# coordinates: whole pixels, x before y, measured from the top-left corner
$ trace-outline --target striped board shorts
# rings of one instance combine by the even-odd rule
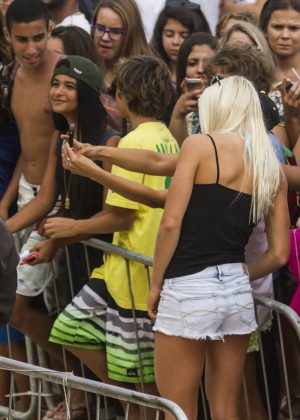
[[[88,349],[100,349],[106,351],[108,372],[110,378],[119,381],[130,383],[150,383],[155,382],[153,361],[154,345],[154,334],[152,330],[152,323],[146,311],[126,309],[119,307],[109,293],[104,280],[92,278],[73,299],[72,301],[57,318],[52,329],[49,341],[66,346]]]

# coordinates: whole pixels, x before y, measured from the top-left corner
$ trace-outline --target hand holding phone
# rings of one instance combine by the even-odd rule
[[[293,82],[291,80],[287,79],[285,85],[285,90],[287,94],[293,85]],[[281,89],[283,87],[284,83],[284,81],[280,81],[280,82],[274,84],[273,87],[276,89]]]
[[[73,144],[74,134],[75,124],[70,124],[68,132],[69,140],[68,140],[70,148],[74,147],[73,146]]]
[[[20,263],[21,265],[32,262],[39,254],[39,252],[37,251],[27,251],[27,252],[20,255]]]

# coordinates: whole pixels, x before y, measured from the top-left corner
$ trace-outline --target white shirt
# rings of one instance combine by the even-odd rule
[[[75,26],[79,27],[83,29],[90,34],[91,32],[91,26],[84,14],[80,12],[77,12],[72,15],[68,16],[56,25],[56,27],[63,26]]]
[[[165,4],[165,0],[135,0],[139,9],[142,18],[144,29],[148,43],[151,41],[154,27],[159,14],[163,8]]]
[[[207,20],[211,30],[214,35],[215,33],[216,26],[219,20],[220,8],[220,0],[192,0],[192,2],[200,5],[201,9]]]

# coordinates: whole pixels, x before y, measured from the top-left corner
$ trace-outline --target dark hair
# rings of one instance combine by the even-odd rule
[[[64,216],[71,217],[77,219],[90,217],[94,214],[102,209],[102,203],[103,191],[102,186],[94,182],[87,178],[76,175],[72,176],[63,171],[61,164],[61,150],[62,142],[58,140],[56,148],[56,152],[58,159],[56,169],[56,177],[62,198],[63,203],[68,192],[71,204],[70,208],[64,209],[63,212]],[[103,137],[106,127],[106,112],[102,104],[96,91],[81,81],[77,79],[78,111],[77,125],[78,133],[78,140],[86,141],[94,145],[104,144]],[[69,130],[69,125],[66,119],[60,114],[53,113],[55,126],[61,133],[65,133]]]
[[[153,48],[160,57],[169,65],[169,59],[164,49],[162,39],[162,34],[165,26],[166,26],[168,19],[173,19],[179,22],[186,28],[189,30],[190,34],[201,31],[210,33],[209,26],[203,14],[203,19],[199,17],[199,14],[183,6],[170,6],[166,5],[160,13],[156,22],[151,43]]]
[[[194,45],[208,45],[214,52],[216,49],[218,44],[216,39],[211,34],[202,32],[198,32],[193,34],[183,42],[180,48],[178,56],[177,73],[177,78],[176,76],[177,84],[177,92],[181,94],[181,90],[180,86],[186,74],[186,70],[188,57]]]
[[[132,112],[145,117],[154,117],[159,120],[166,115],[166,111],[171,103],[173,104],[174,95],[174,91],[170,77],[169,69],[163,61],[155,57],[143,56],[135,56],[133,57],[120,59],[115,71],[115,80],[118,91],[127,100],[128,109]]]
[[[13,22],[18,23],[29,23],[40,19],[44,20],[47,29],[49,25],[49,17],[47,8],[45,4],[40,0],[14,0],[9,6],[6,13],[5,20],[6,26],[9,33],[11,33],[12,26]]]
[[[84,57],[89,59],[101,68],[102,62],[97,49],[90,35],[86,31],[79,27],[75,26],[60,26],[53,29],[52,32],[51,37],[57,38],[61,40],[63,44],[64,50],[65,55],[75,55]]]
[[[205,73],[209,79],[210,79],[219,72],[224,72],[231,76],[234,75],[242,76],[251,81],[258,91],[262,91],[269,92],[274,79],[274,66],[271,65],[269,60],[266,60],[264,53],[251,45],[247,44],[230,44],[225,46],[212,57],[205,68]]]
[[[271,17],[272,13],[278,10],[286,10],[291,9],[296,11],[300,13],[300,4],[299,0],[267,0],[263,7],[260,17],[260,27],[262,31],[266,34],[269,21]]]
[[[78,107],[78,117],[77,124],[79,140],[83,140],[92,144],[97,144],[103,133],[106,127],[106,123],[107,115],[104,107],[98,96],[97,92],[80,80],[76,80],[77,87]],[[69,127],[69,125],[65,117],[57,113],[53,112],[53,117],[55,126],[61,133],[66,133]]]

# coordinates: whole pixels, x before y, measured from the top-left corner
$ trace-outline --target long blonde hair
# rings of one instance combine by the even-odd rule
[[[211,86],[204,91],[199,100],[199,111],[201,128],[203,133],[210,133],[214,132],[226,134],[237,134],[245,140],[245,147],[244,160],[246,168],[251,167],[253,175],[253,187],[251,209],[251,213],[253,222],[257,222],[266,216],[271,206],[272,206],[280,185],[281,171],[280,166],[270,141],[264,124],[262,111],[258,95],[251,82],[240,76],[231,76]]]

